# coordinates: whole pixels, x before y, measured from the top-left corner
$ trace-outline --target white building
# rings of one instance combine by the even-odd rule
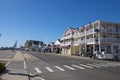
[[[75,54],[82,51],[86,52],[90,52],[94,53],[96,51],[100,53],[96,55],[98,56],[96,57],[101,58],[113,58],[117,56],[118,55],[120,55],[120,23],[108,22],[99,20],[94,22],[93,22],[79,28],[73,29],[72,31],[72,35],[71,32],[69,29],[63,34],[66,35],[61,38],[62,42],[62,45],[69,45],[70,49],[71,50],[70,52],[72,53],[69,53],[70,55]],[[63,52],[64,54],[68,54],[68,52]],[[67,49],[68,51],[69,49],[69,48]],[[69,34],[70,32],[70,36]],[[73,40],[73,44],[72,42]],[[75,47],[72,47],[73,46]]]

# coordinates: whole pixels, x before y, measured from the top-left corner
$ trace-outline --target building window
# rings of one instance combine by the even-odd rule
[[[113,49],[115,53],[116,53],[120,52],[118,50],[118,46],[113,46]]]
[[[119,32],[119,28],[117,26],[116,28],[116,32]]]

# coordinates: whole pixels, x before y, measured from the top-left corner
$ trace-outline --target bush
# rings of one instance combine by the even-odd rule
[[[6,67],[5,68],[5,64],[0,62],[0,73],[4,71],[5,71]]]

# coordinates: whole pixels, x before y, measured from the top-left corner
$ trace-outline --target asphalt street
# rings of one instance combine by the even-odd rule
[[[120,78],[119,73],[120,75],[120,64],[119,62],[109,61],[99,60],[95,60],[87,58],[75,57],[68,56],[58,55],[51,53],[46,53],[46,54],[38,52],[22,52],[24,56],[25,55],[27,55],[27,57],[25,56],[26,70],[28,71],[30,78],[30,80],[119,80]]]
[[[58,55],[51,53],[46,53],[46,54],[39,52],[31,52],[21,51],[22,55],[16,56],[17,59],[16,60],[14,56],[17,53],[14,51],[0,51],[0,60],[11,60],[9,64],[7,66],[7,70],[16,71],[18,71],[18,73],[23,73],[20,71],[26,70],[29,75],[29,80],[102,80],[119,80],[120,76],[119,77],[120,71],[120,62],[109,61],[101,60],[96,60],[87,58],[83,58],[78,56],[72,56]],[[13,56],[14,57],[14,58],[12,61]],[[8,61],[5,62],[8,63]],[[19,58],[20,57],[22,58]]]

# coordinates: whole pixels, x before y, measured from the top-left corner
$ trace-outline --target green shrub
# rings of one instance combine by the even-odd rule
[[[5,71],[6,67],[5,68],[5,64],[0,62],[0,73],[4,71]]]

